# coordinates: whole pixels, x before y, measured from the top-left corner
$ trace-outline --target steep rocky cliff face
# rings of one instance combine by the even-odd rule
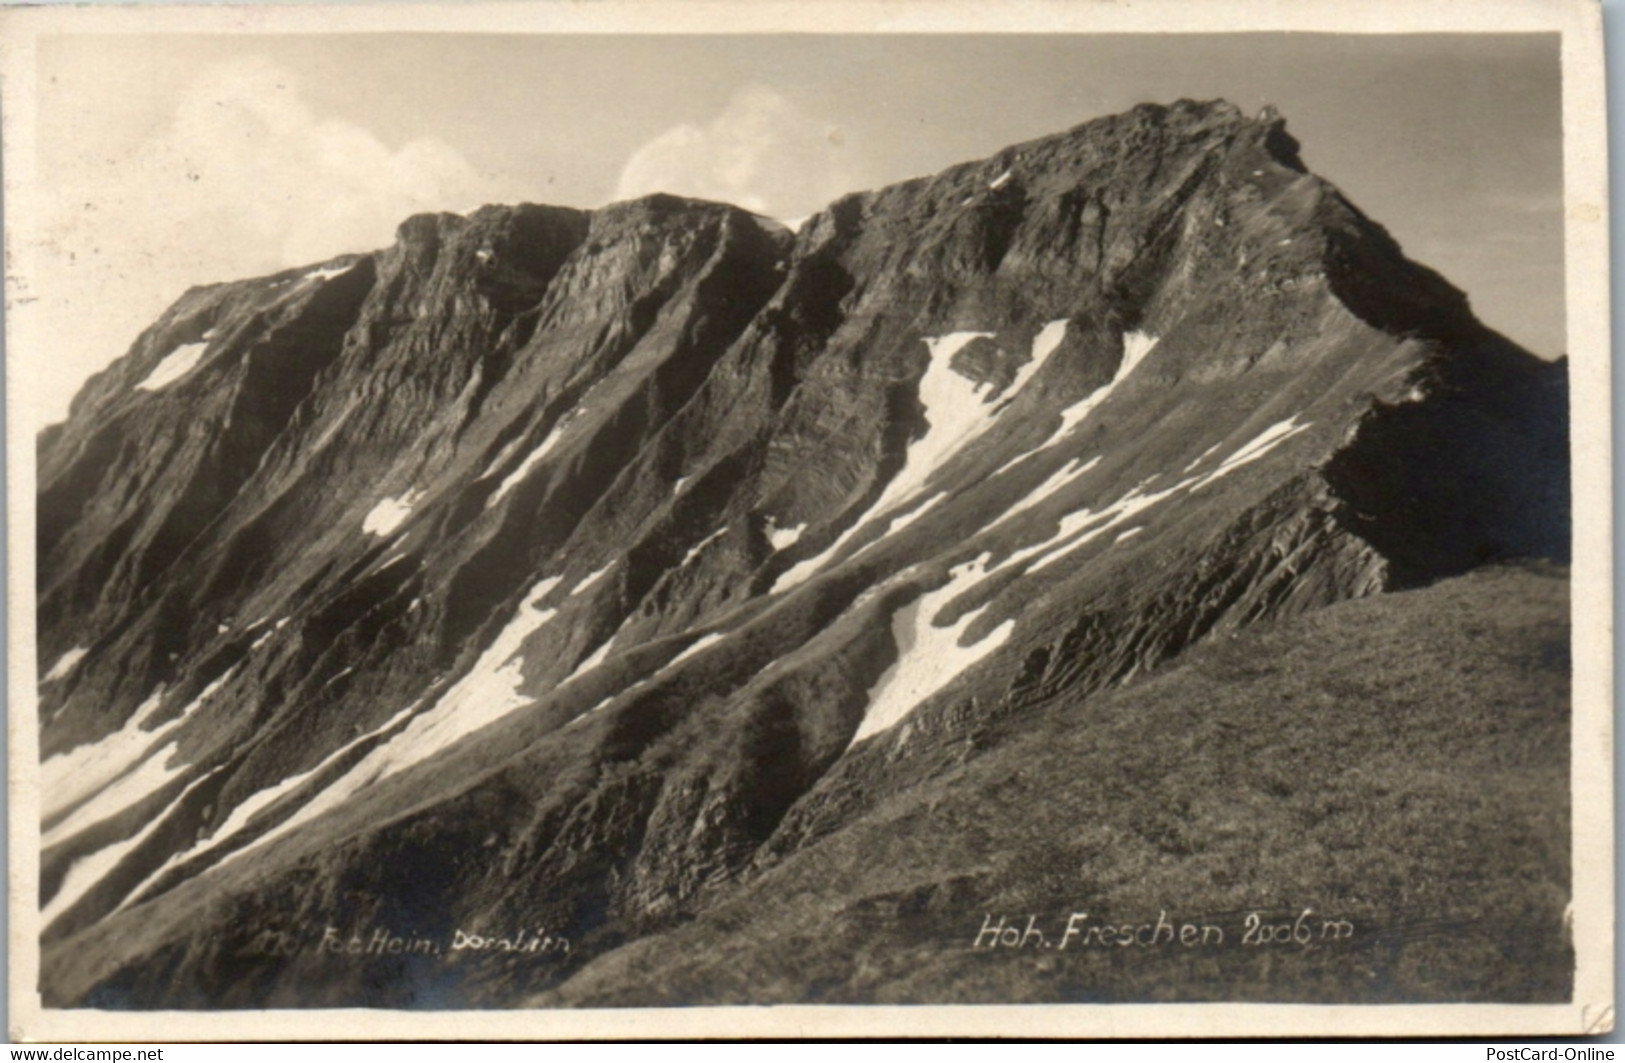
[[[924,179],[839,200],[795,231],[729,206],[658,196],[588,212],[531,205],[408,219],[387,251],[188,293],[76,399],[69,421],[40,437],[38,567],[45,1002],[106,1007],[511,1005],[564,984],[588,961],[704,913],[877,807],[997,748],[1012,719],[1066,714],[1216,635],[1521,556],[1564,557],[1569,533],[1565,375],[1476,323],[1464,298],[1305,167],[1279,116],[1186,102],[1106,118]]]

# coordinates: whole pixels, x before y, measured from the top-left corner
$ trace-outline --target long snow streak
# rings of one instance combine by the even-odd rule
[[[871,509],[869,513],[881,513],[916,494],[931,476],[941,468],[951,456],[990,427],[992,422],[985,394],[989,384],[973,382],[950,367],[954,355],[976,338],[992,338],[993,333],[966,331],[925,339],[931,358],[919,385],[918,396],[923,408],[928,431],[911,443],[906,453],[904,465]]]
[[[1010,560],[1015,562],[1034,552],[1043,553],[1027,571],[1033,573],[1042,570],[1062,557],[1080,548],[1106,532],[1132,520],[1135,516],[1190,486],[1190,481],[1183,481],[1166,490],[1143,495],[1138,487],[1096,515],[1086,510],[1063,519],[1060,531],[1049,541],[1027,551],[1018,551]]]
[[[558,610],[539,606],[562,580],[555,576],[540,580],[528,592],[514,616],[470,670],[427,711],[415,717],[398,735],[375,749],[283,823],[253,844],[255,848],[338,806],[369,785],[420,762],[531,701],[518,691],[522,681],[522,661],[516,656],[525,640],[551,622]]]
[[[580,662],[572,671],[558,686],[562,687],[580,676],[597,668],[608,656],[614,641],[614,635],[610,636],[588,657]]]
[[[939,492],[921,504],[896,517],[890,519],[882,535],[883,537],[899,532],[922,517],[947,497],[945,493]]]
[[[308,771],[290,777],[256,792],[234,808],[224,823],[207,838],[198,842],[189,849],[177,853],[129,894],[121,905],[121,909],[137,898],[148,885],[169,869],[219,847],[244,829],[258,813],[293,791],[362,744],[390,730],[411,713],[415,705],[398,713],[384,724],[354,739],[329,755]],[[297,814],[237,852],[257,847],[288,829],[297,818]]]
[[[498,488],[486,501],[486,508],[491,508],[528,477],[537,464],[541,462],[557,445],[565,422],[561,421],[536,448],[531,451],[519,465],[501,483]]]
[[[95,886],[129,854],[135,850],[163,824],[169,813],[167,808],[164,813],[153,818],[141,831],[130,837],[74,861],[68,870],[60,886],[42,912],[41,925],[47,926],[79,900]],[[177,807],[196,788],[220,770],[216,768],[202,775],[185,788],[170,807]]]
[[[1005,405],[1012,400],[1038,372],[1064,340],[1070,321],[1064,318],[1048,322],[1034,338],[1029,359],[1019,370],[1004,394]]]
[[[580,595],[593,586],[607,573],[615,566],[616,559],[612,559],[600,568],[592,572],[570,591],[572,595]]]
[[[1281,443],[1308,428],[1308,423],[1299,425],[1295,416],[1285,421],[1274,424],[1222,462],[1220,466],[1193,485],[1192,490],[1200,490],[1208,484],[1251,462],[1258,460]]]
[[[307,283],[314,282],[321,283],[349,272],[354,268],[354,263],[344,265],[318,268],[303,275],[300,279],[301,283]]]
[[[701,540],[688,550],[677,568],[684,568],[703,552],[707,546],[725,534],[727,530],[726,526],[715,531]]]
[[[1272,426],[1234,452],[1213,472],[1203,476],[1184,478],[1165,490],[1147,493],[1143,483],[1098,512],[1087,507],[1062,516],[1054,533],[1041,541],[1018,550],[989,571],[986,552],[970,563],[955,567],[943,587],[928,592],[893,616],[893,635],[899,652],[898,662],[870,689],[868,709],[851,742],[855,743],[893,727],[932,695],[1004,643],[1015,622],[1008,619],[975,643],[961,646],[961,638],[986,606],[961,616],[952,626],[937,626],[941,609],[993,572],[1037,558],[1025,572],[1039,571],[1180,492],[1197,490],[1231,471],[1260,458],[1287,439],[1310,426],[1293,418]],[[1010,516],[1035,506],[1089,471],[1099,458],[1084,463],[1078,458],[1051,477],[1010,511]],[[1143,524],[1123,529],[1112,541],[1119,542],[1143,533]],[[1149,345],[1138,350],[1142,359]]]
[[[101,789],[137,764],[179,724],[176,719],[153,731],[143,730],[143,725],[161,705],[164,688],[160,685],[140,706],[120,730],[98,741],[80,746],[45,760],[42,766],[41,787],[42,813],[47,820]]]
[[[524,641],[552,621],[558,610],[539,606],[560,582],[560,577],[548,577],[531,588],[512,619],[473,666],[430,710],[416,717],[401,735],[366,758],[376,762],[380,779],[419,762],[532,700],[518,692],[522,681],[522,660],[517,656]]]
[[[164,357],[148,376],[134,386],[137,390],[155,391],[163,388],[186,376],[198,363],[207,349],[208,343],[192,343],[176,347],[171,353]]]
[[[515,438],[505,445],[478,476],[475,481],[484,480],[495,474],[512,456],[522,444],[523,440],[522,436]]]
[[[1122,358],[1112,380],[1062,412],[1062,423],[1040,449],[1049,447],[1067,436],[1081,424],[1094,409],[1098,408],[1144,359],[1156,345],[1159,338],[1135,331],[1124,334]]]
[[[815,557],[799,562],[779,576],[771,589],[771,593],[778,593],[792,588],[804,582],[825,565],[860,529],[867,521],[871,509],[837,538],[835,542]]]
[[[665,667],[669,668],[699,653],[706,648],[725,638],[725,633],[715,632],[702,636],[670,660]]]
[[[1309,427],[1308,423],[1299,425],[1295,417],[1273,425],[1229,456],[1213,472],[1200,476],[1185,477],[1165,490],[1145,494],[1142,484],[1099,511],[1086,508],[1067,514],[1060,519],[1056,532],[1046,539],[1015,551],[1000,564],[999,568],[1037,558],[1027,571],[1031,573],[1039,571],[1111,530],[1130,521],[1138,514],[1183,491],[1197,491],[1238,468],[1259,459],[1286,440]],[[1126,531],[1120,538],[1127,538],[1130,533]]]
[[[1080,479],[1097,465],[1102,458],[1097,455],[1086,462],[1081,458],[1076,458],[1053,474],[1028,495],[1015,504],[997,521],[989,527],[996,527],[1044,501],[1059,491]]]
[[[52,667],[43,678],[42,684],[51,682],[65,678],[88,652],[86,647],[80,646],[69,650],[59,657]]]
[[[1194,459],[1184,468],[1183,472],[1189,472],[1193,470],[1205,460],[1222,445],[1222,441],[1209,447]]]
[[[882,515],[919,495],[930,479],[969,444],[983,434],[1064,337],[1065,321],[1048,325],[1034,342],[1034,356],[996,405],[990,402],[989,384],[970,381],[951,367],[953,356],[976,338],[993,338],[992,332],[964,331],[924,339],[931,357],[917,390],[927,425],[926,432],[909,444],[903,466],[876,501],[836,541],[816,557],[801,562],[778,577],[772,589],[775,593],[797,586],[823,567],[849,539],[875,516]]]
[[[179,775],[183,769],[167,767],[173,734],[233,676],[235,667],[211,683],[173,719],[149,733],[141,727],[160,707],[163,691],[161,687],[146,700],[121,730],[97,742],[48,759],[42,767],[42,813],[47,820],[71,808],[73,812],[46,832],[44,843],[48,847],[145,799]]]
[[[944,606],[986,577],[987,553],[973,561],[953,568],[944,586],[925,593],[893,615],[892,630],[899,657],[869,691],[869,702],[864,718],[852,738],[853,744],[893,727],[913,709],[1004,643],[1014,629],[1014,620],[1007,620],[967,647],[960,640],[983,609],[966,612],[952,626],[940,627],[936,622]]]

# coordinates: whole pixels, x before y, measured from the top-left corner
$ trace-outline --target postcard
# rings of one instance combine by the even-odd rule
[[[10,1010],[16,1040],[152,1040],[1023,1035],[1042,1037],[1594,1035],[1614,1026],[1609,315],[1601,9],[1588,0],[1479,3],[612,3],[589,4],[10,8],[0,12],[9,544]]]

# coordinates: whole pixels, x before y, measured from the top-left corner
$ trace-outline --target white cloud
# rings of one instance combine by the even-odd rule
[[[616,200],[663,192],[732,203],[755,212],[784,217],[802,216],[858,186],[856,167],[839,129],[819,121],[776,91],[760,84],[739,88],[719,114],[704,126],[686,123],[663,132],[635,151],[623,169],[614,195]]]
[[[32,372],[35,426],[59,419],[85,377],[112,361],[189,285],[249,276],[387,244],[399,222],[416,211],[471,209],[483,202],[520,200],[520,191],[501,179],[478,172],[455,148],[429,137],[391,148],[361,126],[313,111],[286,70],[265,59],[243,58],[205,69],[184,89],[167,124],[135,148],[112,157],[87,149],[72,173],[39,175],[54,197],[37,216],[40,229],[21,232],[28,302],[12,308],[22,319],[11,356]]]

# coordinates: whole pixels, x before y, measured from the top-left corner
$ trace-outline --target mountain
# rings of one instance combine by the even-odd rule
[[[46,1005],[103,1007],[504,1006],[608,1000],[819,999],[977,999],[977,975],[878,981],[820,950],[801,977],[779,954],[893,910],[844,906],[930,831],[964,859],[923,896],[974,923],[992,900],[977,808],[1001,807],[1031,751],[1033,802],[1107,766],[1075,743],[1090,730],[1129,728],[1125,741],[1179,743],[1223,724],[1168,704],[1195,683],[1178,662],[1255,626],[1322,632],[1328,673],[1388,671],[1364,627],[1312,619],[1337,602],[1426,586],[1510,558],[1567,559],[1566,365],[1543,362],[1476,322],[1466,299],[1305,166],[1279,115],[1184,101],[1107,118],[921,179],[840,199],[796,230],[725,205],[658,195],[589,212],[531,205],[408,218],[387,250],[186,293],[39,438],[37,569],[42,801],[42,992]],[[1439,655],[1423,652],[1402,699],[1412,714],[1468,717]],[[640,985],[649,952],[677,939],[730,958],[730,977],[665,972]],[[1433,991],[1466,999],[1568,991],[1561,969],[1526,993],[1480,962]],[[1195,811],[1127,796],[1112,829],[1177,838]],[[1509,631],[1534,647],[1495,674],[1550,688],[1551,616]],[[1441,623],[1490,636],[1496,597],[1478,593],[1410,628],[1447,641]],[[1117,765],[1124,788],[1193,769],[1174,748]],[[1542,738],[1511,748],[1522,758],[1566,747],[1566,693],[1554,690]],[[1327,708],[1298,698],[1267,713],[1272,728],[1315,727]],[[1566,824],[1566,799],[1542,792],[1503,814]],[[1014,853],[1065,841],[1076,820],[1039,817]],[[1189,802],[1229,801],[1237,781],[1208,765]],[[891,809],[935,809],[936,794],[963,813],[880,829]],[[799,935],[785,942],[758,924],[768,902],[794,912]],[[1306,982],[1332,1000],[1363,974],[1351,968]],[[1286,763],[1281,786],[1313,789],[1327,769]],[[1490,585],[1537,600],[1562,573]],[[1566,849],[1555,866],[1530,911],[1566,890]],[[1381,817],[1391,806],[1343,779],[1346,799]],[[1434,890],[1483,885],[1460,861]],[[1073,897],[1104,888],[1085,857]],[[1267,904],[1230,881],[1224,905]],[[1368,844],[1428,836],[1385,825]],[[1213,996],[1201,978],[1156,992]],[[1059,895],[1035,864],[1029,895]],[[1425,747],[1410,770],[1435,771],[1439,747]]]

